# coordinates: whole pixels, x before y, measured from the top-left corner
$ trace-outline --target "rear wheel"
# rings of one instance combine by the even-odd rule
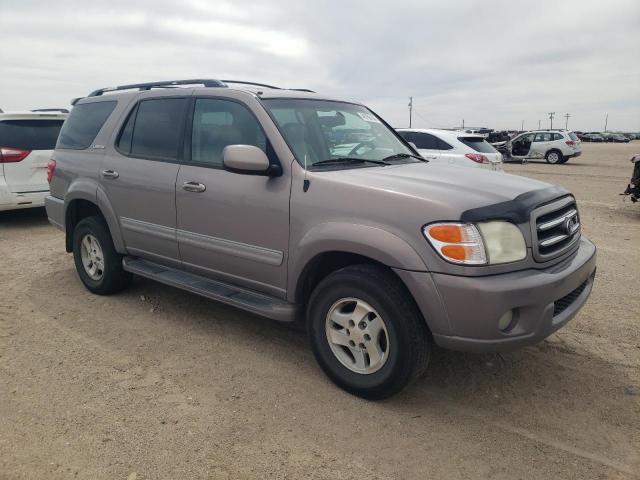
[[[122,268],[122,256],[116,252],[108,227],[102,218],[94,216],[82,219],[75,227],[73,235],[73,252],[76,269],[81,280],[87,289],[96,294],[107,295],[120,291],[129,285],[132,275]]]
[[[329,275],[313,291],[308,308],[309,336],[315,356],[321,367],[334,383],[352,394],[369,399],[382,399],[397,393],[423,372],[427,367],[430,349],[430,336],[424,320],[404,285],[389,271],[381,267],[363,264],[344,268]]]
[[[545,156],[547,163],[552,164],[564,163],[563,160],[563,155],[560,151],[556,150],[550,150]]]

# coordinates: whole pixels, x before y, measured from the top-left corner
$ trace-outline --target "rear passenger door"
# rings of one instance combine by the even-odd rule
[[[249,107],[241,101],[225,98],[194,98],[189,131],[186,135],[187,144],[184,163],[181,167],[176,184],[176,200],[178,220],[177,233],[184,268],[195,273],[284,298],[286,282],[286,263],[289,233],[289,208],[290,176],[271,177],[233,173],[223,169],[223,149],[229,145],[240,144],[257,146],[265,152],[273,165],[278,162],[269,140]]]
[[[126,248],[130,254],[171,266],[179,266],[180,262],[176,230],[175,185],[181,154],[188,97],[166,95],[155,98],[143,98],[130,110],[115,140],[115,148],[104,158],[101,173],[101,183],[119,220]]]
[[[536,133],[531,146],[528,156],[530,158],[536,159],[537,158],[544,158],[547,151],[551,148],[552,136],[553,134],[549,132],[540,132]]]
[[[411,141],[415,144],[421,155],[425,158],[431,160],[438,160],[440,157],[440,150],[438,144],[438,139],[434,136],[430,134],[421,132],[410,132]]]

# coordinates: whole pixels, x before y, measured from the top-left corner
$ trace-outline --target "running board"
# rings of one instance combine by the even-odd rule
[[[277,298],[180,270],[163,266],[153,262],[134,257],[127,256],[123,260],[123,269],[132,273],[144,277],[206,297],[277,321],[290,322],[296,319],[296,305]]]

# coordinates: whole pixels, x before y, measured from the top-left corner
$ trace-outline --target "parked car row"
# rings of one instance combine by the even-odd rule
[[[100,89],[78,99],[60,134],[47,168],[51,191],[45,202],[49,221],[64,232],[66,250],[72,254],[79,278],[89,291],[103,296],[127,288],[133,273],[282,322],[304,318],[314,355],[325,373],[341,388],[368,399],[388,398],[426,370],[433,343],[452,349],[480,352],[517,348],[541,341],[576,315],[591,293],[596,267],[596,248],[581,234],[581,219],[574,196],[563,188],[527,178],[490,171],[500,162],[498,153],[479,134],[428,130],[395,130],[363,104],[333,99],[313,92],[218,80],[181,80]],[[547,155],[552,164],[576,155],[580,144],[570,147],[571,132],[530,132],[510,146],[514,156]],[[463,161],[480,169],[451,167]]]
[[[575,132],[580,139],[585,142],[599,142],[628,143],[629,141],[640,138],[640,134],[630,133],[622,133],[606,132],[602,133],[598,132],[591,132],[587,133],[579,132]]]

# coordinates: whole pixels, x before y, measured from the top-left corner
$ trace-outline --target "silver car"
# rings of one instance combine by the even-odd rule
[[[455,169],[424,159],[382,119],[363,105],[309,92],[227,81],[201,79],[140,84],[98,90],[77,101],[62,130],[50,163],[51,193],[45,202],[50,221],[66,233],[66,249],[73,254],[78,275],[89,291],[104,295],[125,289],[134,273],[279,321],[305,320],[314,354],[323,370],[340,387],[365,398],[380,399],[398,392],[426,369],[433,344],[466,351],[492,351],[517,348],[540,341],[575,317],[591,292],[596,268],[596,248],[581,233],[580,217],[574,196],[563,188],[516,176],[475,169]]]

